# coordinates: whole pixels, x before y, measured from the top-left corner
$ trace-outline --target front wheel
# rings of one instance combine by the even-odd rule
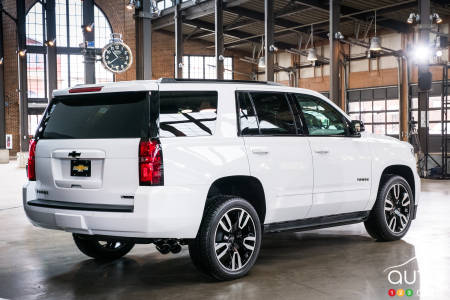
[[[379,241],[392,241],[401,239],[408,231],[412,220],[414,207],[414,196],[411,188],[408,183],[403,177],[395,175],[390,175],[380,187],[378,194],[377,199],[368,219],[364,223],[369,234],[375,239]]]
[[[73,234],[73,238],[75,243],[80,251],[86,255],[91,257],[95,259],[104,260],[114,260],[119,258],[127,254],[133,248],[135,244],[132,242],[126,241],[122,241],[110,239],[96,239],[92,237],[84,235],[78,234]]]
[[[213,203],[209,205],[206,212],[196,239],[189,244],[189,250],[192,260],[198,269],[219,280],[232,280],[245,276],[253,266],[258,256],[261,242],[261,227],[258,215],[252,205],[244,199],[237,197],[218,197],[211,199]]]

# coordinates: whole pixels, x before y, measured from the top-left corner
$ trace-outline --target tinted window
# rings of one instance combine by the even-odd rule
[[[181,91],[177,92],[160,92],[160,137],[199,136],[208,136],[213,134],[215,130],[217,115],[217,92],[199,91]]]
[[[324,101],[316,97],[308,95],[296,94],[294,96],[302,110],[305,121],[310,135],[346,135],[347,131],[347,125],[342,115],[330,105]]]
[[[286,97],[284,93],[258,92],[250,92],[250,96],[253,102],[259,123],[260,131],[261,134],[296,134],[296,127],[293,114]]]
[[[240,129],[242,135],[259,135],[259,130],[258,121],[251,101],[248,92],[238,92],[239,109]]]
[[[43,119],[41,126],[38,130],[38,134],[41,138],[52,139],[79,139],[102,138],[135,138],[148,136],[149,126],[149,121],[148,117],[149,113],[148,97],[146,92],[136,92],[132,93],[111,93],[91,95],[75,95],[55,98],[52,103]]]

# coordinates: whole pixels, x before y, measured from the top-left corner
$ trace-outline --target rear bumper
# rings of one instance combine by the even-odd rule
[[[95,210],[95,205],[86,210],[85,208],[77,208],[75,203],[59,201],[46,201],[38,200],[35,191],[35,182],[29,182],[23,186],[23,202],[25,213],[34,226],[90,235],[102,235],[141,238],[171,238],[186,239],[195,238],[201,221],[208,187],[204,186],[184,187],[172,187],[168,186],[154,187],[139,187],[136,192],[132,211],[125,212],[121,211],[107,211]],[[65,203],[69,206],[64,207]]]

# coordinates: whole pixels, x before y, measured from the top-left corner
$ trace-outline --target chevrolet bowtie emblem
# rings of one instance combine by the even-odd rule
[[[74,166],[73,169],[75,171],[80,172],[87,171],[88,169],[88,167],[84,165],[76,165],[78,166]]]

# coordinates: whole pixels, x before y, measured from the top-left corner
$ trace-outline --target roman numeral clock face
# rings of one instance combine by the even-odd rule
[[[102,52],[102,60],[105,67],[109,70],[115,73],[120,73],[125,71],[131,66],[132,60],[132,55],[131,51],[129,47],[123,43],[118,42],[114,42],[109,44],[105,46]]]

